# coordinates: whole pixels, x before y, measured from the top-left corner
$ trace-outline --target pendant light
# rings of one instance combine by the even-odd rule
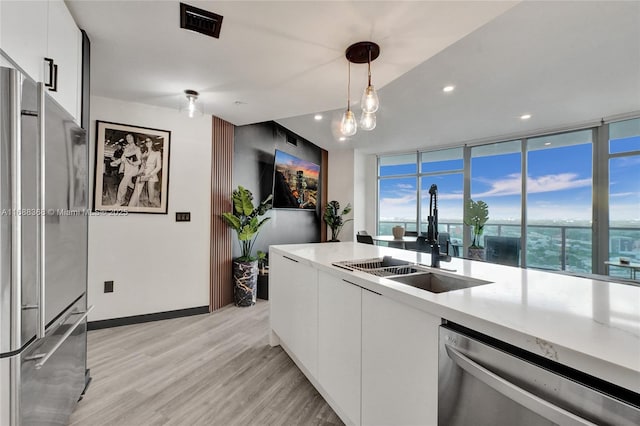
[[[367,63],[368,67],[368,77],[367,86],[364,91],[361,101],[362,114],[360,118],[360,124],[361,129],[368,131],[375,129],[376,125],[376,117],[375,113],[379,107],[379,101],[378,96],[371,82],[371,62],[379,56],[380,50],[379,46],[375,43],[367,41],[363,41],[354,44],[348,47],[345,54],[349,64],[354,63],[362,64]],[[349,104],[344,115],[341,126],[342,135],[351,136],[355,134],[357,130],[357,125]],[[350,67],[349,69],[349,88],[350,86]],[[349,134],[345,133],[345,129],[349,131]],[[347,99],[349,100],[350,92]]]
[[[375,129],[376,125],[376,117],[375,113],[371,112],[365,112],[363,109],[362,114],[360,120],[360,127],[364,130],[369,131]]]
[[[356,134],[357,130],[357,122],[353,113],[350,108],[350,69],[351,61],[348,64],[348,94],[347,109],[343,115],[340,130],[343,136],[352,136]]]
[[[363,93],[361,101],[361,107],[364,113],[374,113],[378,110],[379,106],[379,99],[374,87],[371,83],[371,46],[368,46],[368,56],[367,60],[368,68],[368,84]]]

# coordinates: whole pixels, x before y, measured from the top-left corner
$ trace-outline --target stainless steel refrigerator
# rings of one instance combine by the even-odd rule
[[[15,69],[0,68],[0,406],[0,425],[65,425],[85,386],[86,356],[86,317],[88,313],[86,297],[87,276],[88,188],[88,151],[85,131],[75,124],[71,116],[50,97],[41,83],[35,83]]]

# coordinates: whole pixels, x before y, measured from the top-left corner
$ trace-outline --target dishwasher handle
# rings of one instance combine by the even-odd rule
[[[503,378],[482,366],[469,358],[449,345],[445,344],[446,351],[451,360],[461,368],[473,376],[501,394],[554,423],[571,426],[597,426],[596,424],[582,418],[535,395],[525,390]]]

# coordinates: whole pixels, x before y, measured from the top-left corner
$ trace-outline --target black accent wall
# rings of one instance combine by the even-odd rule
[[[322,161],[322,149],[305,139],[274,122],[262,123],[235,127],[234,144],[233,187],[241,185],[253,192],[255,205],[272,193],[274,157],[277,149],[319,165]],[[321,188],[318,189],[318,204],[315,211],[307,210],[273,209],[268,214],[272,219],[264,225],[257,239],[253,255],[257,250],[268,251],[269,245],[320,242],[321,206],[326,202],[320,198]],[[241,253],[234,234],[233,258],[238,257]],[[297,146],[287,142],[287,138],[294,138]]]

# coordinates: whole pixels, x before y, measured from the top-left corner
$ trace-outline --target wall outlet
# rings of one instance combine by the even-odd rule
[[[110,280],[112,281],[105,281],[104,284],[104,293],[112,293],[114,290],[114,281]]]

